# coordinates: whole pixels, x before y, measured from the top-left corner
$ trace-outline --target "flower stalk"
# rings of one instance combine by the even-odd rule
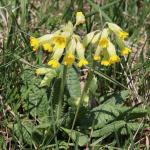
[[[60,91],[58,101],[58,105],[57,112],[56,121],[57,123],[60,118],[61,113],[62,109],[62,105],[63,101],[64,91],[66,80],[67,70],[67,66],[64,65],[63,68],[63,72],[61,80]]]

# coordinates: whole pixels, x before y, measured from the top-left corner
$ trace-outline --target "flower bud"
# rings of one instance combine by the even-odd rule
[[[76,25],[77,25],[85,23],[85,17],[83,13],[81,12],[77,12],[76,15]]]

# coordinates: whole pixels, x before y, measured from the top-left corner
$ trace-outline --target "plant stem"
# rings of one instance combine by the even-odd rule
[[[57,114],[57,118],[56,121],[58,121],[59,120],[62,109],[63,97],[65,84],[66,80],[67,68],[65,65],[63,69],[63,74],[61,80],[60,90],[58,102]]]
[[[84,87],[83,91],[82,92],[79,104],[76,111],[72,126],[71,131],[73,130],[75,125],[75,123],[77,119],[78,114],[83,100],[86,93],[88,89],[90,82],[93,77],[93,71],[90,70],[89,73],[89,75]],[[68,143],[69,145],[70,139],[70,138],[69,136]],[[73,132],[71,132],[71,133],[72,133]]]

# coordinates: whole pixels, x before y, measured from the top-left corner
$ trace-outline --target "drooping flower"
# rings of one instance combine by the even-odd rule
[[[116,41],[118,45],[121,50],[121,52],[120,50],[121,56],[125,56],[129,54],[131,51],[131,49],[127,47],[124,41],[119,39],[120,38],[116,38]]]
[[[106,66],[110,66],[112,64],[108,61],[110,60],[105,60],[105,59],[101,61],[101,65]]]
[[[48,66],[49,65],[53,68],[57,68],[61,65],[60,64],[57,59],[52,59],[48,62]]]
[[[93,58],[95,61],[100,61],[101,60],[101,56],[100,56],[103,50],[101,47],[101,46],[98,45],[95,51]]]
[[[54,34],[47,34],[38,38],[32,37],[30,37],[30,44],[33,49],[33,51],[34,51],[38,50],[39,46],[41,46],[46,43],[49,43],[53,35]]]
[[[124,47],[121,51],[121,55],[124,56],[128,55],[131,51],[131,49],[127,47]]]
[[[103,48],[107,48],[109,43],[108,35],[109,33],[107,28],[104,28],[102,32],[101,33],[100,38],[99,36],[100,39],[98,44]]]
[[[116,54],[115,46],[110,42],[109,43],[107,50],[109,56],[109,60],[110,64],[118,63],[120,60],[119,56]]]
[[[100,61],[101,59],[102,58],[98,55],[94,55],[93,58],[95,61]]]
[[[117,63],[121,61],[120,60],[119,55],[118,57],[115,53],[114,55],[110,56],[109,60],[111,64]]]
[[[77,12],[76,15],[76,25],[77,25],[85,23],[85,17],[83,13],[81,12]]]
[[[107,48],[108,44],[109,44],[109,40],[105,37],[102,37],[99,41],[99,45],[103,48]]]
[[[61,35],[55,35],[52,39],[52,44],[54,44],[55,49],[64,49],[66,46],[66,37]]]
[[[101,61],[101,65],[106,66],[110,66],[111,64],[109,60],[109,58],[110,58],[108,53],[105,49],[103,52],[103,57]]]
[[[33,49],[33,51],[36,51],[39,47],[39,42],[37,38],[31,37],[30,38],[30,44]]]
[[[48,65],[49,65],[53,68],[58,68],[60,65],[59,60],[61,57],[64,51],[64,49],[58,49],[54,50],[53,56],[51,58],[48,63]]]
[[[67,45],[66,49],[66,53],[64,57],[64,65],[68,65],[69,66],[73,64],[75,60],[75,55],[74,57],[76,46],[76,41],[74,37],[74,35],[72,35],[71,39]]]
[[[76,51],[79,58],[79,61],[77,65],[79,66],[77,67],[81,67],[84,66],[88,64],[88,61],[86,60],[84,54],[85,56],[85,49],[82,43],[77,39]]]
[[[84,58],[81,58],[78,63],[78,65],[77,63],[78,67],[82,67],[83,66],[88,65],[88,61]]]
[[[119,31],[118,34],[119,37],[121,37],[119,38],[123,40],[127,38],[129,34],[127,32],[123,31]]]
[[[73,64],[75,59],[75,56],[70,52],[68,53],[64,56],[64,65],[68,65],[68,66]]]
[[[52,44],[46,43],[44,44],[43,45],[43,49],[48,52],[52,52],[53,50],[52,46],[50,45]]]
[[[122,28],[117,25],[113,23],[107,23],[110,30],[115,34],[122,40],[126,39],[127,38],[129,34],[126,32],[122,30]]]

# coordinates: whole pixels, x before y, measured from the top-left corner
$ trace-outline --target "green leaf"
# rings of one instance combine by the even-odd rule
[[[95,107],[94,110],[93,108],[91,112],[94,113],[95,117],[95,124],[94,129],[97,129],[102,127],[115,119],[119,116],[120,112],[118,111],[118,107],[121,107],[121,105],[117,105],[117,106],[114,104],[106,103],[108,104],[104,104],[97,106],[99,107]]]
[[[134,108],[129,112],[127,116],[127,120],[131,120],[144,117],[146,116],[147,112],[145,109],[145,108],[140,107],[136,107]]]
[[[79,78],[77,73],[75,69],[73,68],[68,68],[67,75],[67,85],[69,92],[70,96],[75,99],[81,96],[81,92]]]
[[[65,128],[61,127],[61,128],[64,132],[68,134],[71,139],[80,146],[83,146],[87,144],[88,142],[88,136],[78,131],[72,130]]]
[[[32,131],[34,128],[34,127],[31,121],[26,119],[21,119],[23,120],[18,120],[18,122],[14,124],[13,123],[9,123],[8,126],[15,134],[20,141],[24,142],[30,145],[32,144],[31,135]]]
[[[48,118],[48,111],[49,105],[47,96],[46,89],[42,88],[39,87],[41,81],[40,77],[35,76],[35,74],[33,70],[27,70],[29,69],[25,70],[22,76],[22,80],[24,84],[21,89],[22,95],[23,106],[26,112],[28,112],[34,117],[38,117],[40,121],[44,119],[41,118]]]
[[[108,134],[112,134],[113,132],[117,131],[121,128],[125,126],[126,122],[122,120],[123,121],[116,121],[106,125],[101,129],[93,131],[92,137],[99,137],[104,136]]]

